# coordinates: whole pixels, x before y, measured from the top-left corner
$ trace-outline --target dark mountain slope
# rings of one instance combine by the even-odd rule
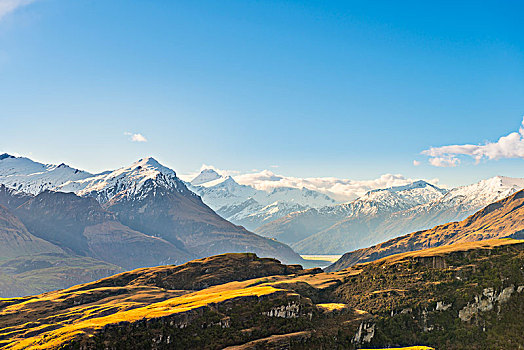
[[[5,260],[0,260],[0,297],[17,297],[39,293],[47,292],[53,290],[66,288],[81,283],[85,283],[121,272],[124,270],[120,267],[94,258],[78,256],[66,253],[38,253],[40,254],[24,255]]]
[[[45,191],[26,202],[15,210],[16,214],[26,226],[34,235],[53,243],[75,254],[97,258],[126,268],[132,268],[187,261],[191,255],[168,242],[160,238],[152,237],[123,225],[116,219],[115,215],[103,209],[95,199],[79,197],[72,193],[66,193]]]
[[[1,205],[0,206],[0,261],[20,256],[43,253],[65,253],[61,248],[31,234],[22,223],[20,220],[10,213],[8,209]]]
[[[217,215],[213,210],[203,203],[199,196],[188,190],[182,182],[177,183],[176,190],[162,185],[164,181],[156,179],[148,179],[142,185],[140,189],[131,196],[126,189],[120,192],[103,205],[107,210],[115,213],[120,221],[126,225],[138,231],[146,231],[160,237],[176,245],[182,244],[189,251],[198,257],[202,257],[229,252],[253,252],[260,256],[267,257],[273,257],[288,263],[302,262],[300,256],[287,246],[279,242],[259,236],[231,223]],[[164,176],[161,172],[158,176]]]

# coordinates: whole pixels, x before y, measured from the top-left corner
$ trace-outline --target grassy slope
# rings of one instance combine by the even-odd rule
[[[524,320],[521,315],[523,296],[515,291],[506,303],[496,302],[493,310],[479,313],[469,322],[458,320],[458,312],[490,286],[497,293],[511,285],[515,287],[524,285],[523,267],[524,241],[504,239],[462,244],[395,256],[335,273],[313,273],[318,271],[286,270],[268,258],[263,261],[249,257],[259,271],[280,271],[280,274],[237,281],[234,265],[246,263],[236,255],[225,255],[171,269],[170,273],[191,276],[194,272],[206,281],[221,283],[198,290],[165,289],[165,279],[169,276],[160,272],[166,267],[138,270],[89,284],[27,298],[0,300],[0,316],[4,325],[0,332],[0,344],[9,349],[79,348],[97,348],[109,343],[116,348],[140,349],[145,348],[185,348],[218,349],[227,346],[247,344],[239,348],[267,348],[273,346],[285,346],[296,349],[320,348],[376,348],[422,344],[449,349],[483,349],[491,342],[501,349],[522,340]],[[370,342],[353,342],[356,332],[364,324],[374,325],[375,332]],[[445,310],[434,310],[438,300],[451,307]],[[274,317],[276,311],[288,317]],[[221,278],[212,277],[216,272]]]

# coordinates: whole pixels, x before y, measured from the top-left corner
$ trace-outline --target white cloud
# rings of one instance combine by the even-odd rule
[[[136,142],[147,142],[148,140],[143,135],[139,133],[135,133],[125,132],[124,135],[128,136],[132,136],[130,138],[131,141]]]
[[[458,158],[452,157],[437,157],[433,158],[430,158],[429,161],[430,164],[436,167],[455,167],[460,164],[460,160]]]
[[[233,176],[236,181],[241,184],[250,185],[258,189],[267,191],[279,187],[306,188],[326,194],[339,201],[350,201],[363,195],[369,190],[405,185],[416,181],[399,174],[385,174],[376,179],[366,180],[357,180],[343,179],[332,177],[327,177],[305,178],[293,177],[276,174],[269,170],[265,170],[260,172],[244,174]],[[438,179],[427,181],[435,184],[438,183]]]
[[[343,202],[353,200],[363,195],[370,190],[405,185],[421,179],[411,179],[399,174],[385,174],[376,179],[364,180],[356,180],[344,179],[333,177],[314,177],[304,178],[288,176],[277,174],[270,170],[266,170],[260,171],[255,169],[247,173],[242,173],[238,171],[220,169],[214,166],[203,164],[199,172],[179,174],[179,177],[185,181],[190,181],[196,177],[200,171],[207,169],[212,169],[224,176],[232,176],[238,183],[251,186],[260,190],[269,191],[279,187],[305,188],[323,193],[338,201]],[[436,185],[440,182],[438,179],[425,180]]]
[[[0,0],[0,19],[4,18],[3,17],[19,8],[30,4],[37,0]]]
[[[422,163],[420,161],[414,160],[413,159],[413,164],[414,166],[418,166]]]
[[[474,145],[470,144],[460,145],[451,145],[439,147],[432,147],[427,150],[425,150],[421,153],[430,157],[429,162],[435,166],[456,166],[460,164],[460,160],[456,157],[462,155],[469,156],[475,159],[476,163],[483,159],[520,158],[524,158],[524,117],[519,132],[513,132],[505,136],[500,137],[498,141],[494,142],[489,142],[482,145]]]

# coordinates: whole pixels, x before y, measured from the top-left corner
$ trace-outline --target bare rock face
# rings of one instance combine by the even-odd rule
[[[510,298],[512,294],[516,291],[515,286],[511,285],[498,292],[492,287],[485,288],[482,294],[475,297],[475,302],[469,303],[460,310],[458,315],[461,321],[468,322],[476,315],[480,312],[485,312],[493,310],[496,305],[500,308],[500,303],[506,303]]]

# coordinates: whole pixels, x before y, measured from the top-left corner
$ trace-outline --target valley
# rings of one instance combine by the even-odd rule
[[[335,204],[318,193],[286,188],[265,193],[209,171],[200,173],[191,184],[180,180],[174,171],[147,157],[129,166],[95,175],[62,166],[39,165],[25,158],[5,157],[0,162],[0,290],[0,347],[7,349],[101,349],[172,349],[300,349],[323,348],[358,349],[453,349],[518,348],[524,341],[521,330],[524,293],[523,195],[522,180],[498,177],[458,189],[444,190],[421,180],[407,185],[374,190],[349,203]],[[345,252],[341,254],[299,254],[273,237],[260,236],[225,219],[204,202],[225,203],[264,203],[266,197],[277,202],[313,199],[312,206],[281,216],[259,228],[257,232],[286,223],[291,231],[281,230],[278,239],[293,240],[295,248],[310,239],[321,252]],[[450,218],[458,218],[477,210],[467,218],[402,235],[398,234],[411,227],[421,227]],[[243,207],[250,213],[260,212],[259,205]]]

